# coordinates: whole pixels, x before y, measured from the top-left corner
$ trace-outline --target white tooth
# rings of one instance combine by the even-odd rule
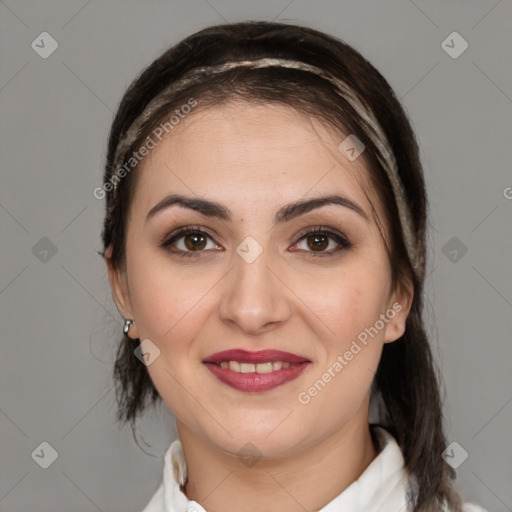
[[[240,363],[236,361],[229,361],[229,369],[233,371],[240,372]]]
[[[249,363],[241,363],[240,366],[240,372],[243,373],[251,373],[255,372],[255,364]]]
[[[258,363],[256,366],[256,372],[259,373],[269,373],[273,371],[273,366],[272,362],[267,362],[265,363]]]
[[[267,362],[255,364],[249,363],[241,363],[237,361],[231,361],[227,362],[225,361],[220,363],[221,368],[228,368],[232,371],[240,373],[270,373],[279,370],[283,368],[289,368],[293,366],[288,362],[277,361],[271,362]]]

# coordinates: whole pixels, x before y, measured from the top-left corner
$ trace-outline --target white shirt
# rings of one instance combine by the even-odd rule
[[[373,431],[378,444],[378,454],[357,480],[350,485],[336,497],[317,512],[405,512],[410,510],[406,505],[406,495],[408,488],[408,479],[404,464],[403,455],[394,437],[387,431],[380,427],[376,427]],[[187,467],[181,443],[178,439],[171,443],[164,455],[163,481],[146,507],[142,512],[209,512],[194,500],[189,500],[179,487],[187,481]],[[487,512],[481,507],[467,503],[464,507],[464,512]]]

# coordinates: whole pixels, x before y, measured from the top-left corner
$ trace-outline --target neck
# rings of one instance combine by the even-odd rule
[[[318,443],[288,457],[276,459],[261,458],[254,466],[244,468],[237,456],[229,454],[190,431],[177,419],[178,430],[187,463],[188,478],[183,490],[188,498],[197,502],[210,512],[220,512],[235,507],[246,512],[261,512],[271,510],[280,510],[288,512],[303,512],[307,510],[319,510],[337,496],[359,477],[377,455],[366,417],[365,421],[351,424],[321,439]]]

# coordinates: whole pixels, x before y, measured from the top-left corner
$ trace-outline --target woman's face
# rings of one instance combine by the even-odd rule
[[[396,295],[392,289],[389,262],[368,198],[357,177],[366,177],[362,157],[351,161],[337,148],[346,137],[336,135],[323,124],[284,106],[233,102],[197,112],[182,121],[142,162],[128,220],[125,272],[108,269],[115,299],[123,317],[135,319],[129,336],[141,339],[149,356],[147,369],[163,400],[175,415],[179,427],[233,454],[250,441],[263,455],[282,456],[310,446],[341,430],[367,425],[370,388],[384,344],[402,336],[412,295]],[[213,367],[203,361],[213,354],[234,348],[248,351],[277,350],[295,354],[308,361],[299,365],[300,371],[267,365],[239,367],[250,374],[239,374],[237,365]],[[147,214],[171,193],[196,201],[210,201],[221,207],[201,211],[176,203]],[[289,206],[334,194],[346,198],[346,204],[323,203],[304,208]],[[229,373],[234,380],[248,382],[246,386],[227,383],[217,376]],[[380,218],[385,218],[373,190],[367,191]],[[173,235],[190,226],[192,234]],[[291,374],[296,377],[281,383],[280,376]],[[262,371],[261,383],[253,374]],[[307,234],[312,229],[322,233]]]

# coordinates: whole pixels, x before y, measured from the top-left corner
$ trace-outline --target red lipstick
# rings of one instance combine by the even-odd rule
[[[246,392],[261,392],[269,390],[286,383],[298,377],[307,367],[312,362],[305,357],[287,352],[272,350],[263,350],[256,352],[251,352],[239,349],[216,352],[202,361],[214,375],[222,382],[238,390]],[[290,366],[263,373],[252,371],[244,373],[225,367],[230,360],[238,363],[258,365],[256,364],[281,362]]]

